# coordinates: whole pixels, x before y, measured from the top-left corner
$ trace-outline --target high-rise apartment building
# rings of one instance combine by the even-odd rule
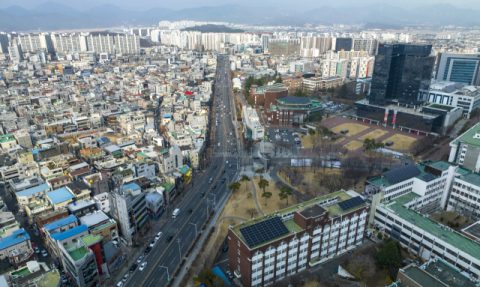
[[[0,53],[8,53],[8,45],[9,47],[8,35],[5,33],[0,33]]]
[[[114,41],[113,36],[109,35],[104,35],[102,34],[94,35],[91,34],[87,36],[87,50],[95,52],[97,54],[103,53],[114,54],[115,51],[114,46]]]
[[[436,73],[435,78],[440,81],[447,81],[463,83],[476,86],[480,85],[480,54],[471,54],[449,53],[439,53],[438,57]]]
[[[333,77],[337,76],[342,78],[346,78],[347,76],[347,70],[348,62],[345,58],[340,60],[324,60],[322,63],[322,77],[325,78]]]
[[[125,35],[119,34],[115,36],[115,43],[116,53],[127,54],[140,54],[140,40],[139,36],[135,35]]]
[[[86,36],[76,33],[72,34],[52,34],[51,37],[55,51],[59,52],[78,51],[87,51],[87,40]]]
[[[322,54],[331,49],[332,45],[332,38],[330,37],[312,37],[308,36],[306,37],[301,37],[300,40],[300,55],[304,57],[317,57],[321,54]]]
[[[353,39],[353,45],[352,50],[355,51],[367,51],[370,55],[374,55],[376,50],[377,44],[377,40],[373,39]]]
[[[54,53],[54,48],[52,40],[50,35],[48,34],[43,33],[41,34],[30,34],[18,35],[17,39],[17,43],[21,45],[22,47],[22,51],[25,52],[34,52],[43,48],[49,53]]]
[[[374,57],[354,57],[356,58],[352,58],[350,66],[350,73],[349,78],[355,79],[356,78],[361,78],[372,77],[373,71],[374,61]]]
[[[269,41],[272,37],[272,35],[266,34],[262,34],[261,36],[262,50],[264,51],[268,51],[269,45]]]
[[[24,58],[23,55],[22,47],[19,45],[13,45],[8,47],[8,52],[12,61],[19,61],[19,62],[23,61]]]
[[[378,53],[375,57],[375,61],[370,93],[369,100],[372,104],[384,105],[388,102],[396,102],[413,107],[423,102],[422,97],[420,97],[420,89],[425,90],[429,89],[435,58],[430,56],[432,45],[410,44],[380,44],[378,48]]]

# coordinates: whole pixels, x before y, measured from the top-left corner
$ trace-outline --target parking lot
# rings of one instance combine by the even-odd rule
[[[350,109],[349,105],[339,103],[335,103],[330,101],[325,103],[324,104],[324,112],[330,114],[338,114]]]

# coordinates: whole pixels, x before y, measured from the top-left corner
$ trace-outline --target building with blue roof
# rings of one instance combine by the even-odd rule
[[[67,230],[72,229],[78,226],[78,220],[76,216],[72,214],[72,215],[69,216],[43,226],[43,231],[44,233],[48,231],[51,235],[58,232],[62,232]]]
[[[51,190],[51,187],[46,183],[45,183],[38,186],[21,191],[16,193],[17,200],[20,206],[25,206],[29,204],[31,200],[32,199],[38,196],[40,198],[38,199],[43,199],[44,195]]]
[[[47,241],[47,249],[51,252],[54,257],[60,257],[58,246],[60,245],[65,246],[69,245],[78,241],[80,238],[89,234],[88,227],[84,224],[77,226],[68,230],[61,232],[52,233],[48,232],[45,233],[45,237]]]
[[[51,191],[46,194],[47,198],[54,207],[55,210],[59,209],[59,208],[67,205],[72,202],[73,202],[74,196],[73,194],[64,187],[62,187],[62,188]]]
[[[24,252],[31,249],[30,237],[25,229],[20,229],[15,231],[14,231],[12,235],[5,237],[0,239],[0,259],[8,258],[12,256],[12,250],[16,250],[20,253]]]

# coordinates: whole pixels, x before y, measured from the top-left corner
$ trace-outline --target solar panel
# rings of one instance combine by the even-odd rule
[[[389,181],[393,184],[395,184],[414,177],[420,175],[421,171],[414,165],[407,165],[384,173],[382,174],[386,177],[387,177]]]
[[[36,178],[34,178],[30,180],[30,182],[31,184],[39,182],[38,181],[38,179]]]
[[[258,223],[257,223],[247,227],[241,228],[240,231],[242,235],[246,241],[248,246],[251,247],[256,246],[263,243],[279,237],[289,233],[289,231],[279,217],[274,217]]]
[[[354,207],[359,205],[365,202],[360,196],[356,196],[358,197],[355,197],[345,201],[339,203],[339,205],[342,209],[343,210],[347,210]]]
[[[16,183],[20,183],[20,179],[18,178],[14,178],[12,179],[13,183],[18,184]]]
[[[431,174],[428,173],[428,174],[423,175],[423,179],[427,182],[434,180],[435,180],[435,177]]]

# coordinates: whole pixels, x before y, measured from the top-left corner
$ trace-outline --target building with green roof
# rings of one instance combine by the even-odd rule
[[[480,169],[480,124],[478,123],[472,127],[464,133],[458,137],[449,144],[451,148],[449,157],[448,161],[459,165],[467,169],[473,170],[479,173]]]

